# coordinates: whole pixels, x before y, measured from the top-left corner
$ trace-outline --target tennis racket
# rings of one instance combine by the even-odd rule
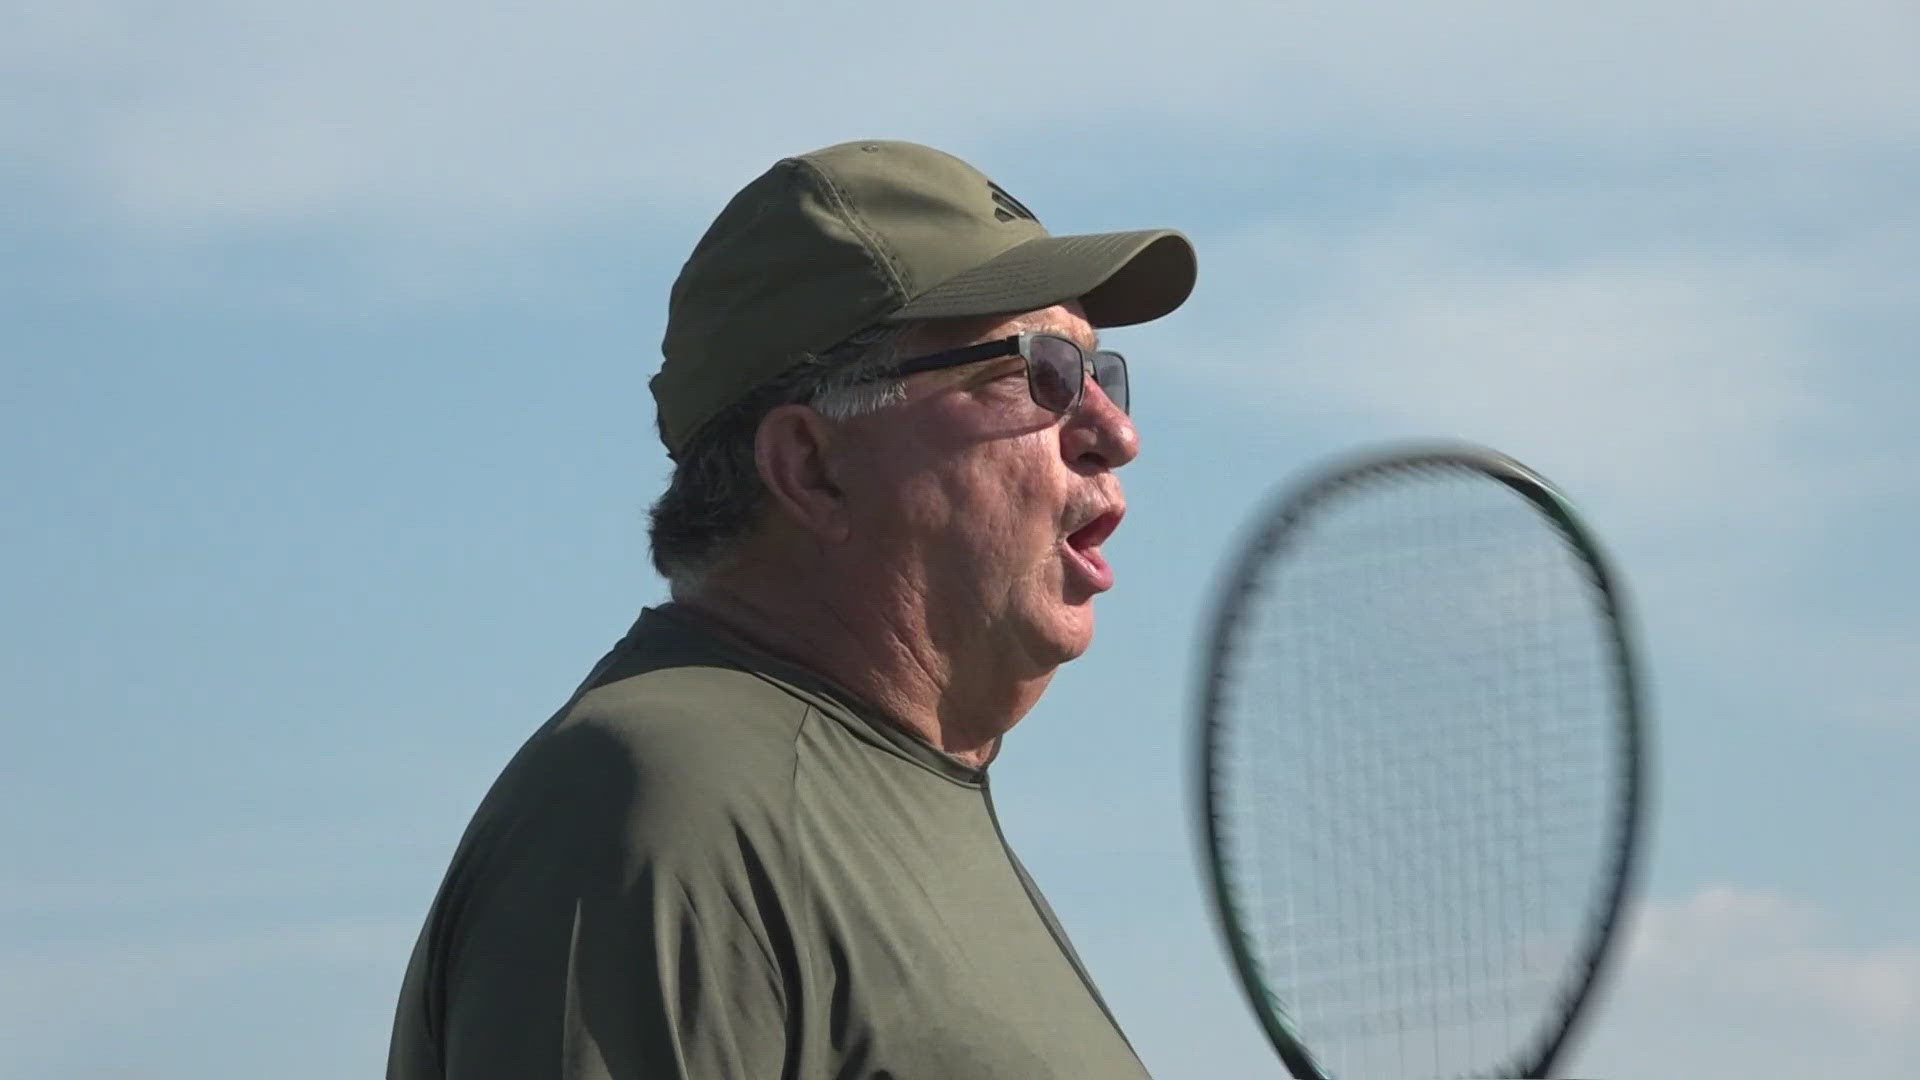
[[[1280,495],[1265,512],[1226,576],[1211,626],[1199,719],[1199,773],[1208,879],[1227,946],[1248,1000],[1287,1068],[1301,1078],[1547,1077],[1568,1046],[1604,970],[1633,880],[1642,828],[1646,733],[1631,641],[1616,577],[1584,524],[1546,480],[1510,458],[1476,446],[1448,446],[1377,453],[1341,464]]]

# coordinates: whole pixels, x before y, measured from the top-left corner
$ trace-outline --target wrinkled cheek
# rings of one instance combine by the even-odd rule
[[[946,475],[924,511],[926,527],[946,534],[943,546],[956,565],[969,568],[975,590],[989,594],[1025,591],[1036,579],[1044,581],[1057,576],[1057,523],[1062,497],[1044,465],[1032,459],[1042,445],[1031,436],[997,447],[1006,452]]]

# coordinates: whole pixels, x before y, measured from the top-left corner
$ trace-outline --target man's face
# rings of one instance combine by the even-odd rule
[[[1069,415],[1054,414],[1031,400],[1023,358],[1010,356],[909,377],[906,402],[844,424],[834,457],[853,523],[854,547],[892,578],[883,587],[901,594],[921,612],[931,644],[946,655],[971,657],[1022,675],[1049,670],[1086,650],[1093,632],[1092,598],[1114,583],[1099,546],[1118,524],[1125,507],[1115,470],[1137,456],[1138,436],[1129,418],[1088,377],[1082,403]],[[912,356],[1030,331],[1060,334],[1091,350],[1097,337],[1077,306],[1067,304],[1013,318],[922,335],[907,351]]]

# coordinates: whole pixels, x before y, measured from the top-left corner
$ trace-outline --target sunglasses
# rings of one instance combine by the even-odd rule
[[[1090,371],[1103,392],[1124,413],[1130,408],[1126,362],[1120,353],[1102,350],[1086,352],[1074,341],[1055,334],[1023,333],[1005,338],[910,359],[874,376],[874,381],[963,365],[1015,354],[1025,359],[1029,392],[1036,405],[1062,416],[1078,408],[1084,397],[1086,372]]]

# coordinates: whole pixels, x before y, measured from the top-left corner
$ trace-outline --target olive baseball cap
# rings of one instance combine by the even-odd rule
[[[1026,207],[972,166],[946,153],[909,142],[870,140],[840,144],[780,161],[740,191],[720,213],[690,255],[671,291],[662,367],[650,384],[658,408],[661,439],[676,456],[705,422],[767,381],[873,324],[926,319],[1014,314],[1077,299],[1096,328],[1151,321],[1176,309],[1193,290],[1197,263],[1191,243],[1180,232],[1164,229],[1052,237]]]

